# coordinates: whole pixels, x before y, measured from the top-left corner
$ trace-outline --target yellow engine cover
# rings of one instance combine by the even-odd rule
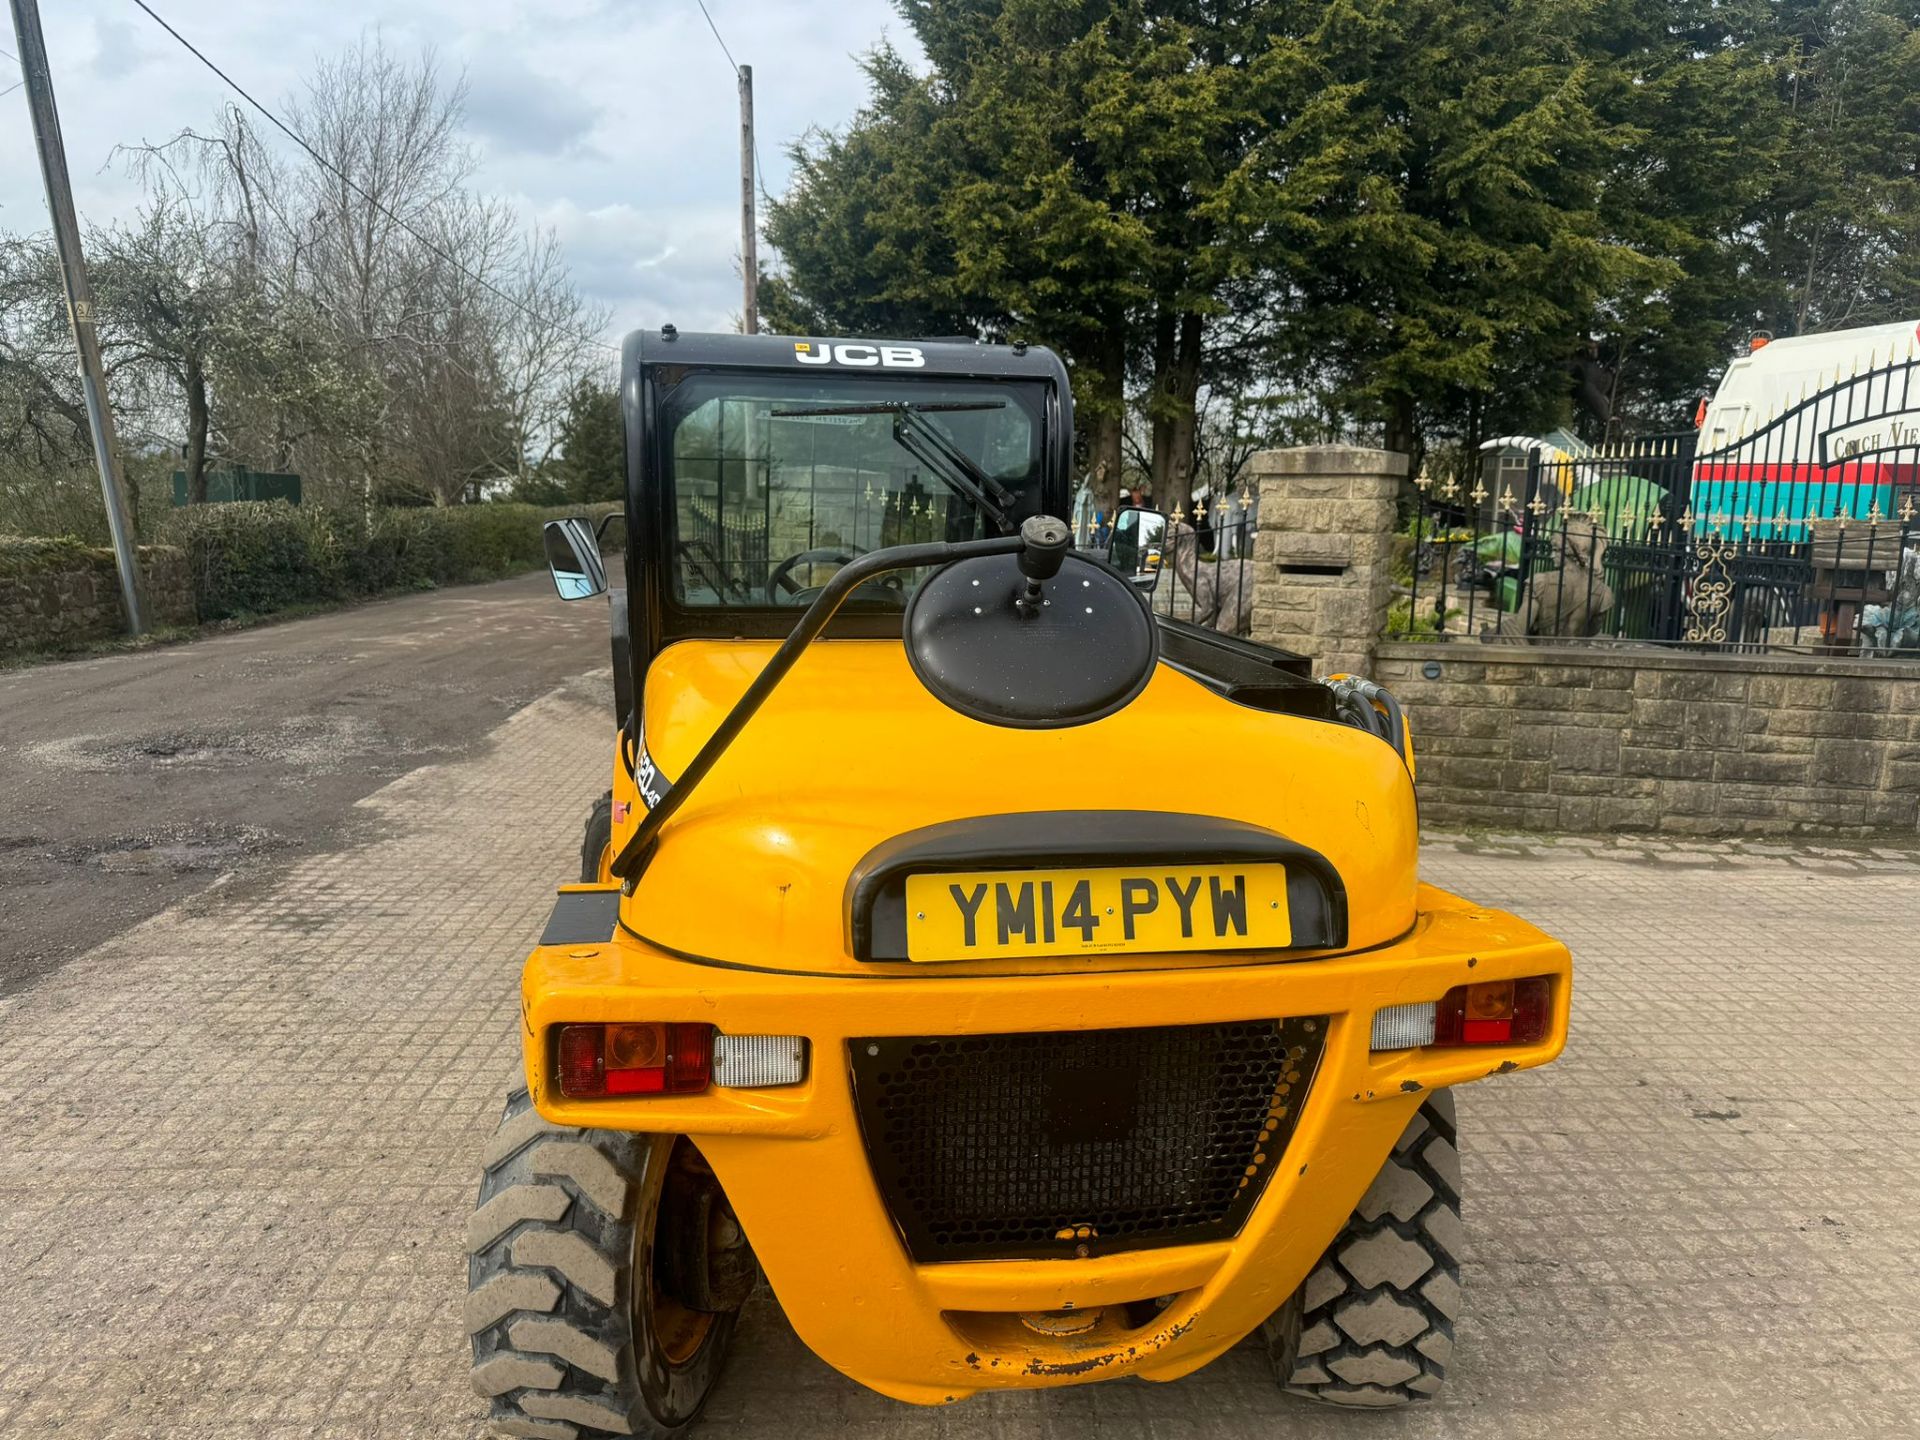
[[[814,644],[661,835],[659,848],[621,914],[627,930],[664,950],[734,965],[816,974],[864,970],[849,952],[845,915],[847,877],[872,847],[908,831],[965,817],[1056,810],[1144,810],[1215,816],[1263,827],[1321,853],[1347,889],[1350,951],[1382,944],[1407,933],[1416,919],[1417,820],[1412,780],[1398,754],[1377,738],[1344,725],[1271,713],[1230,702],[1163,664],[1136,701],[1104,720],[1061,730],[1016,730],[974,721],[940,704],[917,680],[898,641],[837,641]],[[664,650],[649,670],[643,707],[647,750],[669,781],[679,776],[776,649],[766,641],[685,641]],[[1039,973],[1087,965],[1091,957],[957,961],[947,973]],[[1100,956],[1103,969],[1245,963],[1245,955]],[[636,804],[615,828],[622,841],[644,813]]]

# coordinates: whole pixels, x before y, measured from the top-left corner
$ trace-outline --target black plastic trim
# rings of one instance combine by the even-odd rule
[[[614,713],[617,724],[622,724],[634,708],[634,683],[630,623],[631,619],[625,587],[614,587],[610,593],[611,625],[611,650],[614,684]]]
[[[617,889],[562,892],[557,899],[539,943],[543,945],[582,944],[603,944],[611,942],[618,926],[620,894]]]
[[[1317,695],[1312,690],[1282,685],[1248,685],[1222,684],[1207,676],[1171,666],[1213,690],[1231,703],[1260,711],[1337,724],[1338,717],[1333,708],[1331,694],[1322,687],[1314,687],[1321,692]]]
[[[1331,689],[1311,678],[1308,659],[1158,614],[1162,663],[1232,703],[1267,712],[1331,722],[1339,719]]]
[[[1207,627],[1156,612],[1162,635],[1162,654],[1179,665],[1228,678],[1236,676],[1272,683],[1274,671],[1305,684],[1314,684],[1311,658],[1240,637],[1226,635]]]
[[[893,838],[870,850],[851,871],[845,892],[850,953],[861,962],[907,961],[905,883],[908,874],[1121,865],[1131,861],[1200,865],[1277,862],[1287,865],[1293,950],[1337,950],[1346,945],[1349,909],[1344,885],[1331,862],[1315,850],[1258,826],[1225,818],[1166,812],[1077,810],[1032,812],[973,817],[924,827]]]

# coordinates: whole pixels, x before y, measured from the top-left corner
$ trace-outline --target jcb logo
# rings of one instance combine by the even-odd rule
[[[815,365],[837,364],[851,367],[924,368],[926,361],[919,347],[846,343],[794,342],[795,359],[802,364]]]

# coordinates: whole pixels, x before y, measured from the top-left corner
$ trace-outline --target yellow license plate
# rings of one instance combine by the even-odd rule
[[[1153,864],[1121,868],[913,875],[906,880],[907,950],[912,961],[952,961],[993,958],[1287,947],[1292,942],[1285,865],[1269,863],[1198,867]]]

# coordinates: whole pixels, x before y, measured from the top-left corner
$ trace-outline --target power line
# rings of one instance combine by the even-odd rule
[[[729,65],[738,74],[740,69],[716,24],[704,0],[695,0]],[[770,202],[771,198],[766,186],[763,163],[758,150],[756,137],[754,148],[755,177],[761,198]]]
[[[695,0],[699,7],[730,66],[737,73],[739,68],[716,25],[711,14],[708,10],[704,0]]]
[[[320,153],[301,136],[210,59],[143,0],[132,0],[135,4],[215,75],[304,151],[307,155],[433,254],[497,297],[537,322],[543,319],[523,302],[501,290],[438,246],[401,216],[372,195]],[[582,332],[572,331],[575,338],[611,351],[617,348]]]
[[[757,143],[757,134],[749,131],[749,144],[751,148],[753,171],[753,181],[761,200],[771,204],[771,197],[766,187],[764,169]],[[735,73],[737,80],[742,74],[741,67],[732,55],[708,8],[705,0],[695,0],[727,62]],[[743,237],[743,265],[747,248]]]
[[[22,80],[4,90],[0,90],[0,99],[8,95],[21,88],[26,82]]]

